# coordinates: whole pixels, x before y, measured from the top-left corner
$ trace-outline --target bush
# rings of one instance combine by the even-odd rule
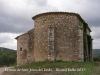
[[[8,66],[12,65],[16,63],[16,58],[17,54],[16,56],[16,51],[11,52],[7,52],[3,51],[5,52],[0,52],[0,66]]]
[[[95,58],[94,56],[93,61],[97,61],[95,62],[100,61],[100,56],[96,57]]]

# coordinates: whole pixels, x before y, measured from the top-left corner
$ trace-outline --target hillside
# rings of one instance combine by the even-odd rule
[[[0,67],[5,66],[10,66],[16,63],[16,56],[17,58],[16,50],[5,48],[4,47],[0,47]]]
[[[100,56],[100,49],[93,49],[93,57],[96,57]]]
[[[1,47],[0,46],[0,51],[15,51],[15,50],[7,48]]]

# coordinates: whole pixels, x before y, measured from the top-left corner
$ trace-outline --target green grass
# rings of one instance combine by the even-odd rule
[[[75,68],[79,67],[77,68],[82,67],[88,67],[89,66],[90,67],[94,65],[94,63],[87,62],[83,63],[85,62],[73,62],[59,61],[52,62],[46,61],[42,62],[34,62],[27,65],[21,66],[18,68],[23,68],[21,67],[26,68],[45,68],[43,67],[48,68],[57,68],[57,67],[61,68],[72,67],[77,67]]]
[[[40,69],[45,68],[49,69],[47,68],[49,68],[53,70],[54,73],[56,69],[56,68],[63,69],[67,69],[65,68],[69,69],[68,68],[72,69],[73,68],[79,70],[77,69],[82,69],[79,71],[64,71],[60,72],[62,71],[56,71],[61,73],[55,74],[56,75],[99,75],[100,73],[100,64],[93,62],[73,62],[59,61],[52,62],[46,61],[42,62],[38,62],[30,63],[30,64],[18,67],[15,68],[19,68],[22,69],[20,68],[28,69],[32,68],[30,69],[37,69],[42,68]],[[41,73],[39,72],[38,72],[36,73]],[[82,70],[83,68],[83,72]]]

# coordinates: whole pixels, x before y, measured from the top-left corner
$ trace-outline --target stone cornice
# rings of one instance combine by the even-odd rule
[[[54,14],[64,14],[77,16],[77,17],[82,23],[87,24],[81,17],[78,13],[68,12],[44,12],[46,13],[41,13],[34,16],[31,18],[34,20],[38,17],[45,15]],[[91,30],[88,26],[88,28],[91,33]]]

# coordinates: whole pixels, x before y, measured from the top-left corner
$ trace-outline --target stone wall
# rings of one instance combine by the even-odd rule
[[[33,55],[34,57],[33,52],[34,50],[33,49],[34,45],[33,47],[34,43],[34,38],[33,29],[31,30],[26,33],[21,35],[16,38],[17,40],[17,64],[18,66],[22,65],[33,62],[34,60],[34,59]]]
[[[83,39],[82,37],[83,37],[83,33],[82,32],[83,30],[80,30],[80,26],[78,25],[79,24],[79,21],[82,21],[83,22],[84,21],[79,18],[78,16],[72,14],[66,14],[66,13],[48,13],[48,14],[42,14],[42,15],[36,16],[32,18],[34,19],[34,24],[35,26],[34,26],[34,56],[35,56],[35,61],[44,61],[44,60],[48,60],[49,59],[50,60],[50,58],[52,58],[51,60],[63,60],[63,61],[83,61],[83,44],[82,43],[83,43],[83,41],[81,41]],[[47,30],[50,30],[50,29],[48,29],[51,26],[52,27],[53,26],[53,31],[54,31],[53,33],[54,33],[54,36],[53,36],[54,38],[53,39],[51,38],[51,43],[54,43],[54,44],[51,44],[52,46],[50,47],[50,43],[49,42],[50,42],[50,37],[48,41],[48,32],[51,32]],[[52,55],[51,55],[53,53],[53,58],[51,57]],[[48,44],[50,48],[48,48]],[[55,46],[53,47],[53,45]],[[52,48],[51,50],[50,48]],[[79,56],[79,54],[81,55]],[[53,42],[53,41],[55,41]],[[82,42],[80,43],[80,42]],[[48,52],[49,51],[49,53]],[[50,53],[51,52],[51,54]],[[81,59],[79,60],[79,59]],[[79,51],[80,50],[80,51]],[[81,54],[82,54],[82,55]]]
[[[83,38],[83,25],[82,23],[82,28],[81,26],[78,30],[79,34],[78,35],[80,39],[78,40],[79,44],[79,50],[78,48],[79,52],[79,57],[78,61],[82,61],[80,62],[84,61],[84,51]]]
[[[90,35],[91,30],[90,29],[88,26],[84,26],[87,25],[83,19],[79,15],[75,13],[59,12],[48,12],[50,13],[45,13],[39,14],[35,16],[32,18],[34,21],[34,29],[31,30],[26,33],[21,35],[17,37],[16,36],[17,42],[17,65],[22,65],[33,62],[43,61],[47,60],[52,61],[58,60],[69,61],[76,61],[81,62],[85,60],[85,59],[88,60],[87,56],[89,56],[89,60],[92,60],[92,45],[91,40],[90,41],[91,45],[87,45],[87,35]],[[88,46],[90,46],[91,48],[88,48]],[[85,31],[85,27],[87,30]],[[84,32],[86,33],[85,35]],[[90,49],[90,53],[89,50]],[[89,41],[88,42],[89,44]]]
[[[29,49],[27,51],[27,59],[28,63],[30,63],[34,61],[34,29],[33,29],[29,31],[28,32],[29,39],[28,42],[28,47]]]
[[[17,39],[17,64],[18,66],[23,65],[27,63],[27,50],[29,50],[28,45],[28,43],[29,37],[27,33],[26,33],[22,35],[20,35],[22,36]]]

